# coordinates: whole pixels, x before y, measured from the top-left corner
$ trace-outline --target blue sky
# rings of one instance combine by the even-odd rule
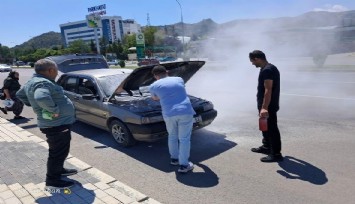
[[[60,32],[59,24],[80,20],[84,20],[88,12],[87,8],[98,5],[106,4],[106,9],[107,15],[111,16],[115,15],[120,16],[124,19],[134,19],[144,27],[147,23],[147,13],[149,13],[150,21],[151,25],[162,25],[180,22],[180,8],[176,0],[152,0],[148,1],[142,0],[43,0],[1,0],[0,9],[0,43],[6,46],[13,47],[43,33],[51,31]],[[195,23],[205,19],[210,18],[218,23],[222,23],[237,19],[268,18],[291,16],[297,16],[310,11],[334,11],[355,10],[355,0],[179,0],[182,6],[183,18],[185,23]]]

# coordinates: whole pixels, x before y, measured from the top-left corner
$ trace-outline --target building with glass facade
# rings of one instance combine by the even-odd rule
[[[98,38],[104,38],[107,42],[111,43],[115,42],[119,40],[122,41],[123,37],[128,34],[136,33],[141,32],[141,27],[135,20],[131,19],[122,20],[121,16],[102,16],[101,19],[102,24],[102,28],[96,28],[98,32]],[[60,28],[63,42],[63,45],[66,47],[72,42],[80,39],[86,42],[90,42],[91,40],[95,40],[94,28],[89,28],[85,19],[81,21],[71,22],[63,24],[60,24]]]

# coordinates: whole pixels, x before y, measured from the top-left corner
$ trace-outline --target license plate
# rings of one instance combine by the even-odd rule
[[[196,116],[198,117],[194,117],[195,123],[203,122],[202,121],[202,120],[201,116]]]

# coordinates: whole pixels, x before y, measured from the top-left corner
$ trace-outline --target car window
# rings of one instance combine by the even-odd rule
[[[83,78],[79,78],[78,89],[78,93],[82,95],[85,94],[91,94],[96,95],[98,94],[95,84],[91,79]]]
[[[76,93],[76,89],[77,79],[76,77],[68,77],[65,81],[63,85],[62,85],[64,89],[64,90]]]

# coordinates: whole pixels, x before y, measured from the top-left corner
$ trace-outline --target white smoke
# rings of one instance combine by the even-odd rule
[[[335,12],[342,12],[350,10],[346,7],[341,5],[335,5],[327,4],[322,8],[315,8],[314,11],[320,11]]]
[[[280,102],[281,110],[286,110],[289,103],[294,103],[295,97],[291,97],[283,94],[297,94],[298,100],[305,99],[301,95],[341,97],[335,94],[343,93],[342,88],[344,84],[338,86],[334,83],[328,83],[322,82],[329,80],[328,76],[323,79],[316,78],[322,76],[316,72],[322,71],[322,68],[317,68],[313,62],[311,54],[317,53],[319,45],[317,41],[320,37],[316,35],[310,36],[307,29],[293,29],[289,32],[283,19],[261,19],[257,21],[253,20],[240,21],[227,24],[216,33],[212,35],[210,39],[203,42],[198,54],[202,57],[208,57],[206,64],[187,84],[188,93],[195,96],[204,98],[213,102],[218,113],[218,116],[214,122],[212,127],[217,131],[230,132],[240,131],[241,124],[247,121],[255,121],[253,117],[257,118],[256,91],[259,70],[250,63],[248,54],[255,49],[264,51],[269,62],[277,66],[281,73],[281,96]],[[344,62],[343,58],[339,59],[335,57],[328,57],[325,66],[329,67],[338,66],[342,67]],[[329,109],[329,100],[325,98],[321,101],[317,101],[317,109]],[[310,101],[295,103],[299,105],[297,108],[304,109]],[[304,87],[305,83],[310,83],[312,87]],[[337,110],[340,112],[345,112],[340,106]],[[337,81],[335,76],[332,80]],[[328,41],[325,45],[330,44]]]

